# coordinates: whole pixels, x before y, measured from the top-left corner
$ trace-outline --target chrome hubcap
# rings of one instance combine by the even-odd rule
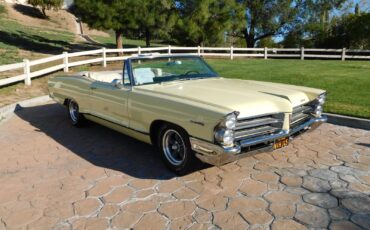
[[[79,110],[78,105],[75,101],[71,101],[69,105],[69,111],[71,118],[73,122],[77,122],[78,120],[79,113],[78,110]]]
[[[178,132],[174,130],[170,129],[171,130],[167,130],[163,136],[162,142],[163,150],[165,156],[170,163],[177,166],[178,165],[182,164],[185,158],[185,154],[186,150],[185,144],[182,138]]]

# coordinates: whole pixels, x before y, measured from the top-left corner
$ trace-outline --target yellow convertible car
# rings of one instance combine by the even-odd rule
[[[166,165],[175,172],[182,174],[192,169],[195,163],[200,160],[213,165],[221,165],[258,152],[271,150],[287,146],[292,137],[316,127],[328,119],[321,114],[327,94],[323,90],[297,86],[265,82],[222,78],[200,57],[191,55],[165,55],[154,54],[134,56],[125,59],[122,71],[84,72],[71,76],[59,76],[49,80],[48,85],[51,97],[68,108],[70,118],[73,125],[80,126],[85,119],[93,121],[150,144],[157,146]]]

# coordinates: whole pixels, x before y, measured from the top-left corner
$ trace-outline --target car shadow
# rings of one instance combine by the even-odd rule
[[[157,179],[166,180],[178,176],[167,169],[154,147],[112,130],[97,124],[90,122],[82,128],[76,128],[70,124],[66,109],[61,105],[53,103],[39,106],[23,108],[15,112],[17,116],[26,121],[35,127],[35,131],[42,132],[68,149],[73,153],[97,166],[120,171],[133,177],[144,179]]]

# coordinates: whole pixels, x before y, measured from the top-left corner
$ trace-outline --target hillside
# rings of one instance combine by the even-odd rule
[[[47,11],[48,19],[43,18],[39,10],[26,5],[5,3],[0,3],[2,8],[0,11],[0,64],[7,64],[20,61],[25,58],[31,59],[35,59],[52,54],[58,54],[64,51],[76,51],[97,48],[101,47],[95,44],[91,44],[85,41],[80,35],[80,30],[79,25],[76,21],[75,16],[65,10],[54,11],[52,10]],[[84,32],[89,35],[98,36],[104,38],[109,36],[106,32],[91,30],[84,24]]]

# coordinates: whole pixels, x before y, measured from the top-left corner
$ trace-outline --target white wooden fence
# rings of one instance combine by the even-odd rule
[[[140,47],[124,49],[108,49],[104,48],[95,50],[71,53],[64,52],[62,54],[31,61],[26,59],[20,63],[4,65],[0,66],[0,73],[2,72],[23,69],[22,73],[18,75],[0,79],[0,87],[20,81],[24,81],[26,85],[31,85],[31,79],[40,76],[57,71],[62,70],[67,73],[71,67],[95,63],[101,63],[104,68],[108,62],[123,60],[133,54],[139,54],[147,52],[157,52],[169,54],[173,53],[182,54],[192,54],[200,56],[224,57],[232,59],[235,57],[247,57],[262,58],[266,59],[271,58],[298,58],[302,60],[307,58],[324,59],[338,59],[342,61],[352,59],[370,60],[370,50],[359,50],[333,49],[318,49],[292,48],[248,48],[226,47],[187,47],[165,46],[167,47],[145,48]],[[60,60],[59,64],[35,71],[31,71],[31,67]],[[71,59],[75,57],[84,57],[93,57],[90,59],[71,62]],[[117,56],[116,53],[123,53],[127,56]]]

